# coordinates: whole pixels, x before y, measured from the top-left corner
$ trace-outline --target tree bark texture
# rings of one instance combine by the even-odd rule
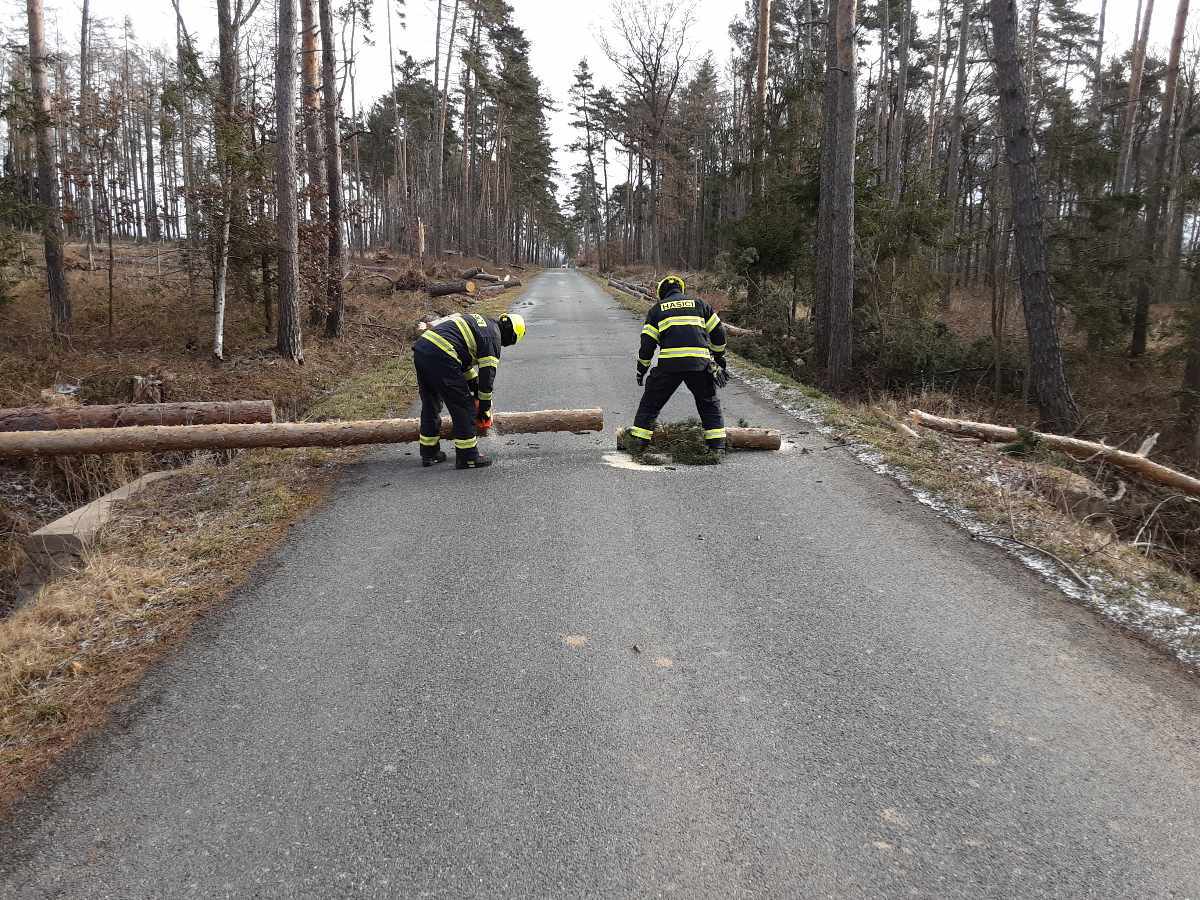
[[[316,21],[315,0],[300,0],[302,39],[301,55],[303,124],[305,137],[305,156],[311,216],[311,222],[323,236],[327,223],[327,193],[324,163],[325,157],[322,131],[319,44],[319,26]],[[326,289],[323,277],[318,286],[323,293]],[[323,273],[326,266],[322,264],[319,269]]]
[[[837,62],[834,74],[837,86],[836,139],[832,156],[832,201],[830,226],[830,283],[828,310],[828,353],[825,363],[825,386],[835,390],[843,387],[850,375],[853,346],[852,319],[855,282],[854,252],[855,242],[855,167],[857,119],[856,0],[837,0],[836,40]]]
[[[820,156],[818,224],[817,231],[818,241],[814,285],[814,304],[811,314],[814,339],[813,362],[818,370],[823,368],[828,354],[828,314],[831,279],[831,245],[830,241],[833,204],[833,156],[837,133],[837,105],[836,0],[826,0],[826,52],[822,110],[822,134]]]
[[[767,130],[766,125],[766,103],[771,24],[771,0],[758,0],[758,11],[756,51],[756,78],[755,87],[753,168],[752,175],[752,194],[755,199],[761,198],[765,176],[763,168]]]
[[[56,173],[50,99],[46,69],[47,63],[42,0],[28,0],[28,41],[33,107],[38,196],[42,209],[42,228],[47,275],[51,333],[57,339],[65,338],[70,330],[71,307],[63,260],[63,226]]]
[[[276,110],[277,146],[276,177],[278,277],[277,282],[277,349],[284,358],[299,363],[304,361],[299,309],[298,218],[296,151],[296,0],[277,0],[278,38],[276,77]]]
[[[474,294],[478,288],[475,282],[470,280],[464,281],[458,281],[438,283],[432,283],[427,285],[426,289],[429,296],[434,297],[459,293],[464,294]]]
[[[961,0],[963,5],[959,28],[958,54],[956,61],[956,82],[954,106],[948,140],[948,152],[945,187],[946,207],[950,212],[943,235],[943,242],[949,249],[957,232],[955,222],[962,187],[961,167],[961,155],[964,126],[964,108],[967,89],[967,60],[972,0]],[[957,256],[955,250],[946,249],[942,261],[942,307],[948,309],[951,304],[951,294],[955,277],[952,271],[955,267]]]
[[[1115,193],[1125,193],[1134,187],[1131,181],[1132,171],[1131,163],[1137,120],[1137,109],[1143,84],[1144,67],[1150,28],[1155,0],[1147,0],[1144,12],[1143,21],[1135,24],[1135,41],[1131,63],[1131,74],[1128,95],[1121,125],[1121,144],[1118,161],[1118,169],[1115,181]]]
[[[414,442],[420,437],[419,419],[388,419],[341,422],[172,426],[1,433],[0,438],[0,460],[36,456],[181,451],[208,449],[234,449],[336,446]],[[558,432],[594,432],[603,430],[603,411],[598,409],[495,413],[492,431],[503,434]],[[452,437],[452,421],[444,416],[441,427],[442,438]]]
[[[108,428],[156,425],[194,425],[271,423],[275,421],[274,403],[269,400],[257,401],[195,402],[101,405],[73,407],[31,407],[0,409],[0,432],[95,428]]]
[[[901,39],[898,54],[896,104],[893,113],[891,132],[889,140],[889,156],[887,176],[891,191],[892,202],[894,206],[899,204],[901,198],[903,181],[902,167],[905,136],[909,55],[913,25],[912,0],[906,0],[901,29]]]
[[[1137,357],[1145,353],[1147,348],[1151,299],[1157,288],[1162,285],[1161,273],[1156,263],[1156,253],[1160,244],[1160,224],[1168,174],[1168,158],[1180,67],[1180,62],[1189,8],[1189,0],[1179,0],[1165,83],[1158,129],[1155,138],[1155,159],[1151,170],[1150,185],[1147,195],[1142,246],[1142,275],[1137,281],[1135,312],[1130,354]]]
[[[326,336],[341,337],[345,326],[343,236],[343,202],[339,112],[339,98],[335,73],[336,67],[336,52],[333,39],[333,26],[331,0],[319,0],[319,10],[322,46],[322,80],[326,177],[329,219],[328,224],[328,251]]]
[[[944,418],[913,409],[909,414],[914,421],[923,426],[935,430],[972,437],[991,442],[1015,442],[1032,436],[1033,440],[1050,448],[1067,454],[1077,459],[1103,461],[1152,481],[1176,489],[1193,496],[1200,496],[1200,479],[1156,463],[1141,455],[1113,448],[1103,444],[1060,435],[1037,432],[1024,432],[1016,428],[1000,426],[988,423]]]
[[[1028,118],[1027,98],[1017,48],[1017,13],[1015,0],[990,0],[997,85],[1010,173],[1017,255],[1030,358],[1032,380],[1043,425],[1051,431],[1069,432],[1077,427],[1079,416],[1066,376],[1048,277],[1042,207],[1034,154],[1034,144]]]

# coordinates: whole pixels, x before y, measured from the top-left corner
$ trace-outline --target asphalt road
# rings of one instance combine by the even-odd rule
[[[19,897],[999,897],[1200,897],[1200,683],[1132,639],[1116,634],[995,550],[982,546],[822,440],[736,383],[724,395],[728,417],[785,428],[814,453],[738,454],[720,467],[640,472],[604,463],[616,426],[632,418],[637,322],[579,273],[551,271],[528,290],[529,340],[503,357],[497,408],[605,407],[610,429],[604,435],[489,438],[499,464],[484,473],[419,468],[411,448],[386,448],[351,470],[328,505],[300,527],[232,603],[150,676],[106,732],[66,760],[56,784],[24,805],[0,840],[0,895]],[[663,418],[689,414],[686,393]]]

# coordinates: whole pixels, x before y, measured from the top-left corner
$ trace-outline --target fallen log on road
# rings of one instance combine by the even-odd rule
[[[386,419],[379,420],[259,424],[164,426],[0,433],[0,459],[46,456],[223,449],[278,448],[320,446],[327,447],[414,442],[419,438],[419,419]],[[504,434],[554,432],[587,432],[603,430],[603,413],[600,409],[497,412],[493,420],[493,431]],[[451,419],[443,417],[441,435],[451,437]]]
[[[1023,435],[1031,435],[1037,443],[1082,460],[1102,460],[1112,465],[1134,473],[1146,479],[1175,489],[1192,496],[1200,496],[1200,480],[1186,474],[1151,461],[1144,456],[1110,447],[1099,443],[1053,434],[1027,431],[981,422],[943,418],[914,409],[908,414],[913,421],[927,428],[948,433],[964,435],[986,441],[1011,443],[1021,440]]]
[[[781,432],[772,429],[745,427],[728,427],[726,431],[726,446],[738,450],[778,451],[782,444]],[[625,436],[628,429],[621,429],[618,436],[620,442]],[[656,437],[662,434],[658,431]],[[652,447],[654,443],[653,437],[651,443]]]
[[[131,427],[153,425],[195,425],[273,423],[275,419],[274,404],[269,400],[254,401],[198,402],[101,405],[70,407],[32,407],[0,409],[0,432],[45,431],[64,429]]]

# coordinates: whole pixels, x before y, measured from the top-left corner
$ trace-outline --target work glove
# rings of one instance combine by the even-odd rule
[[[482,401],[476,400],[476,420],[475,422],[477,430],[480,434],[486,434],[492,426],[491,405],[491,401]]]
[[[714,363],[710,365],[709,370],[718,389],[724,388],[728,382],[728,375],[726,367],[723,360],[719,363]]]
[[[644,380],[646,373],[642,371],[638,371],[636,374],[636,379],[638,387],[643,386]]]

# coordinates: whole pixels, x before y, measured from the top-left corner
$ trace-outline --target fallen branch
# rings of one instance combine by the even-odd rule
[[[0,433],[0,460],[30,457],[133,452],[153,452],[272,447],[342,446],[413,442],[419,440],[419,419],[386,419],[380,420],[230,425],[156,426]],[[603,411],[597,409],[497,413],[494,417],[494,430],[500,433],[579,432],[603,430]],[[441,435],[451,437],[452,424],[450,418],[442,418]]]
[[[1038,432],[1024,432],[1045,446],[1082,460],[1101,459],[1115,466],[1134,473],[1150,481],[1170,487],[1192,496],[1200,496],[1200,479],[1156,463],[1142,456],[1098,443],[1071,437]],[[916,423],[934,430],[955,434],[960,434],[990,442],[1012,443],[1021,440],[1022,432],[1015,428],[965,420],[941,418],[915,409],[908,414]]]

